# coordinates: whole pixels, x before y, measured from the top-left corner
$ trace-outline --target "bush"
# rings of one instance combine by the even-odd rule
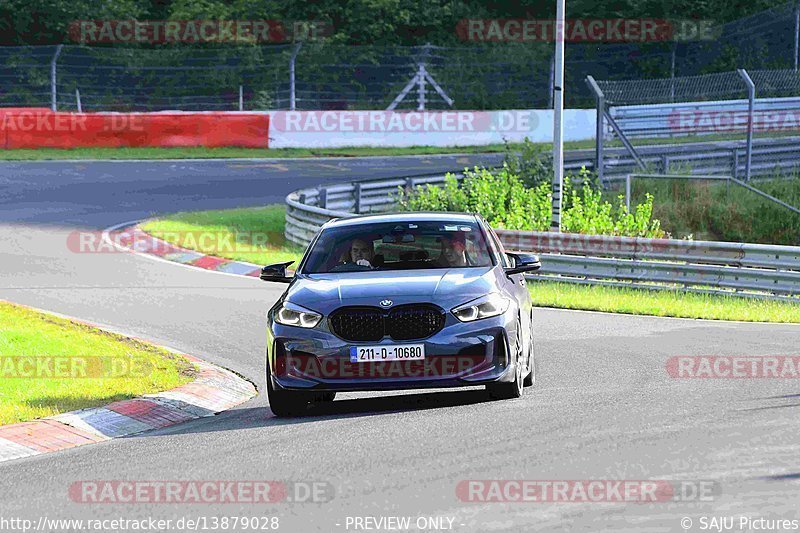
[[[533,143],[526,137],[523,141],[521,150],[517,153],[506,141],[505,146],[504,164],[512,174],[517,175],[525,186],[534,188],[544,183],[551,183],[553,174],[552,155],[546,151],[546,146]]]
[[[526,187],[519,175],[513,172],[507,163],[502,168],[495,170],[477,167],[472,170],[465,170],[465,177],[461,183],[453,174],[447,174],[444,186],[427,184],[408,191],[399,188],[399,209],[406,211],[455,211],[481,214],[493,228],[544,231],[550,228],[552,197],[550,182],[541,180],[537,186]],[[621,196],[617,208],[602,199],[602,193],[593,182],[591,174],[583,168],[576,178],[565,178],[564,199],[565,204],[562,216],[562,228],[567,232],[610,235],[622,235],[659,238],[665,236],[657,220],[652,220],[653,199],[650,195],[643,204],[637,205],[634,213],[629,213]],[[572,185],[573,179],[581,183],[577,188]]]
[[[632,213],[628,211],[623,195],[618,195],[616,208],[609,202],[603,199],[603,193],[594,183],[586,169],[582,169],[579,174],[580,185],[574,186],[571,179],[567,177],[564,184],[564,207],[562,217],[562,228],[565,232],[576,233],[654,238],[663,238],[666,234],[661,228],[660,221],[652,219],[654,198],[648,193],[644,202],[637,205]]]

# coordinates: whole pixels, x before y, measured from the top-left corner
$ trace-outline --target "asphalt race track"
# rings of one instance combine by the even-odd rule
[[[193,518],[219,516],[280,517],[280,532],[347,532],[348,517],[382,516],[449,517],[455,532],[534,531],[684,531],[681,520],[689,516],[699,532],[702,516],[744,516],[791,520],[800,518],[800,385],[792,379],[673,379],[664,370],[668,358],[677,355],[797,355],[800,344],[800,327],[663,319],[541,309],[536,312],[538,381],[519,401],[489,402],[481,390],[360,394],[344,394],[306,419],[278,420],[269,411],[264,391],[264,314],[284,288],[257,280],[198,270],[124,253],[80,254],[67,249],[67,235],[77,229],[98,229],[161,212],[278,203],[291,190],[325,181],[442,171],[479,162],[480,156],[316,160],[0,163],[0,298],[79,317],[188,352],[231,369],[256,382],[261,396],[226,413],[162,430],[0,465],[0,518]],[[328,503],[230,504],[93,504],[72,502],[67,490],[81,480],[270,480],[330,483],[336,494]],[[701,501],[644,503],[480,503],[460,501],[455,492],[460,480],[660,480],[715,483],[714,496]]]

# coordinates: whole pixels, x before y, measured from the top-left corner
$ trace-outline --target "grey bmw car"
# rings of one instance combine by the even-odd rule
[[[338,391],[371,391],[484,385],[492,398],[518,398],[535,379],[532,305],[523,274],[540,268],[538,256],[506,253],[498,237],[481,216],[449,213],[395,213],[338,219],[326,223],[314,237],[293,276],[286,273],[291,262],[264,266],[261,280],[288,283],[287,289],[267,314],[267,347],[266,376],[269,404],[276,417],[302,415],[311,404],[332,401]]]

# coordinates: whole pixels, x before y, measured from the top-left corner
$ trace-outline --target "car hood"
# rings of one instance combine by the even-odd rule
[[[491,267],[475,268],[433,269],[402,271],[380,271],[316,274],[298,277],[289,287],[285,300],[319,312],[327,313],[343,305],[361,305],[378,306],[382,300],[391,300],[393,306],[406,303],[430,302],[447,309],[494,291],[496,284],[495,275]]]

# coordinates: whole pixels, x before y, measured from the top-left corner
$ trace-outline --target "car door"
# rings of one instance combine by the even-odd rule
[[[502,276],[502,282],[506,293],[516,301],[520,310],[520,320],[522,328],[522,337],[525,347],[529,346],[532,341],[532,328],[531,317],[532,305],[526,282],[523,274],[513,274],[509,276]],[[488,236],[491,242],[492,247],[497,251],[503,268],[512,267],[512,260],[506,253],[501,241],[489,224],[483,221]]]

